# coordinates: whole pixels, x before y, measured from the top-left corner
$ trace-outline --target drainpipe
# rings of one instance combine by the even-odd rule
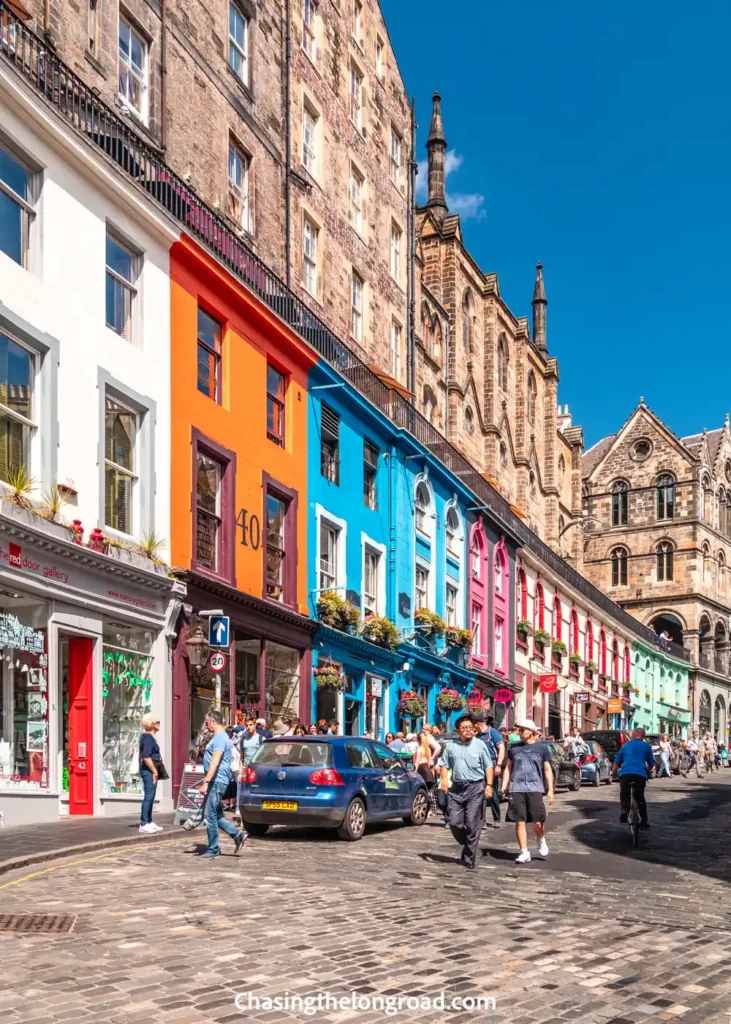
[[[392,445],[388,454],[389,462],[389,531],[388,554],[388,584],[389,588],[388,603],[392,613],[392,619],[395,625],[397,621],[397,580],[396,567],[397,533],[396,517],[397,507],[397,473],[398,467],[396,446]]]
[[[415,195],[417,164],[415,157],[416,142],[415,100],[412,96],[411,105],[411,152],[409,164],[408,201],[407,217],[408,221],[409,255],[408,296],[407,324],[409,343],[409,360],[410,364],[409,383],[409,389],[412,393],[412,404],[416,401],[415,331],[415,260],[416,250],[415,227]]]
[[[291,286],[291,221],[290,198],[291,176],[290,168],[291,164],[291,41],[290,18],[290,0],[285,0],[285,16],[286,20],[285,35],[285,175],[285,279],[288,290]]]
[[[44,14],[43,25],[45,43],[52,44],[51,29],[51,0],[44,0]]]
[[[168,41],[167,24],[167,6],[168,0],[161,0],[161,114],[161,121],[160,144],[161,151],[165,154],[167,146],[167,45]]]
[[[446,320],[445,341],[445,376],[446,396],[445,419],[445,439],[449,441],[450,432],[449,409],[449,395],[450,373],[450,324],[449,319]]]

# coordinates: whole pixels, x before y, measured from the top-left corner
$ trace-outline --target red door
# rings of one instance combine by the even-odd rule
[[[68,642],[68,691],[69,709],[68,713],[69,789],[69,814],[74,815],[93,815],[93,750],[92,746],[93,710],[93,641],[89,638],[69,637]]]

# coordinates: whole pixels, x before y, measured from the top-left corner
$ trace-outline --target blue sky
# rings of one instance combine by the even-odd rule
[[[380,0],[408,93],[416,97],[419,157],[424,157],[433,90],[441,91],[445,131],[451,153],[447,189],[462,217],[466,244],[484,270],[497,271],[502,295],[517,315],[529,315],[535,262],[543,261],[548,299],[548,344],[560,367],[560,398],[584,427],[586,447],[624,423],[640,397],[680,435],[721,426],[731,403],[729,382],[731,255],[731,78],[728,74],[731,4],[726,0],[690,4],[676,0],[617,0],[612,5],[576,0],[466,0],[446,6],[439,0]]]

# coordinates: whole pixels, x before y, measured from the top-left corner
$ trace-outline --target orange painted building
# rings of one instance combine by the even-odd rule
[[[173,245],[170,257],[172,357],[171,545],[172,563],[184,570],[189,602],[181,613],[173,662],[173,779],[175,784],[200,736],[206,712],[215,705],[233,725],[237,711],[254,712],[272,724],[308,716],[311,672],[311,637],[318,624],[308,618],[307,571],[307,376],[317,356],[229,273],[188,238]],[[208,620],[198,613],[218,609],[231,618],[231,638],[223,672],[213,672],[208,664],[210,652],[203,642]]]

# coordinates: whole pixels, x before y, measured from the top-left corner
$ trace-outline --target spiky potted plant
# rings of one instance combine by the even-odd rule
[[[414,617],[416,626],[419,627],[419,631],[423,636],[433,639],[444,636],[446,629],[446,625],[441,617],[427,608],[420,608],[416,610]]]
[[[360,631],[363,638],[374,644],[389,650],[395,650],[399,642],[399,631],[388,619],[382,616],[369,616],[364,620]]]

